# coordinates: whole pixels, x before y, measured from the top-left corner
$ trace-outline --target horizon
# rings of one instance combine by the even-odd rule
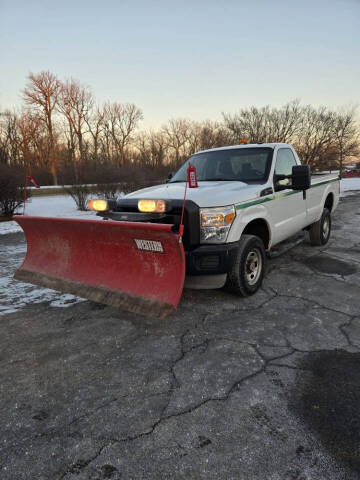
[[[2,74],[0,80],[0,110],[21,108],[21,93],[29,73],[50,70],[62,80],[72,77],[90,88],[99,104],[108,100],[123,103],[133,103],[144,112],[141,128],[158,128],[170,118],[186,118],[199,121],[207,119],[220,120],[222,112],[233,113],[250,105],[278,107],[296,98],[304,104],[334,108],[357,105],[360,98],[360,3],[356,0],[333,0],[330,5],[323,0],[314,3],[307,0],[300,5],[290,5],[284,0],[279,0],[274,4],[261,0],[255,5],[244,7],[245,3],[230,1],[220,7],[215,1],[198,1],[195,7],[189,2],[171,8],[164,1],[140,2],[134,6],[127,2],[108,1],[100,10],[94,2],[79,1],[75,5],[67,0],[60,5],[44,5],[42,1],[12,3],[7,0],[0,0]]]

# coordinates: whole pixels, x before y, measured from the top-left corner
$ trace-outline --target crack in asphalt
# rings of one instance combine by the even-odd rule
[[[77,466],[78,470],[81,471],[91,463],[95,461],[102,453],[105,449],[115,444],[132,442],[147,436],[152,435],[161,424],[175,418],[190,414],[212,402],[226,402],[234,392],[238,391],[243,383],[256,377],[260,374],[264,373],[273,360],[277,360],[293,354],[295,352],[290,352],[278,356],[271,359],[267,359],[254,347],[255,352],[257,353],[263,364],[258,370],[235,381],[223,397],[210,397],[201,401],[198,404],[176,413],[164,416],[164,414],[170,403],[173,390],[169,390],[169,399],[158,418],[151,427],[140,433],[122,438],[111,438],[98,450],[97,454],[82,463],[82,465]],[[171,367],[171,370],[175,368],[176,364],[184,358],[188,352],[192,351],[199,347],[201,347],[207,342],[203,342],[189,350],[183,356],[179,356]],[[69,466],[65,472],[60,476],[58,480],[63,480],[67,474],[71,473],[71,466]],[[188,330],[181,335],[182,340],[189,331]]]
[[[180,388],[181,384],[179,380],[177,378],[174,370],[176,366],[185,356],[187,352],[185,351],[184,346],[184,339],[186,335],[190,332],[190,329],[187,329],[180,337],[180,355],[175,360],[170,367],[169,371],[173,378],[173,385],[170,386],[169,395],[170,393],[170,398],[168,403],[166,407],[167,408],[170,402],[171,396],[175,388]],[[167,410],[165,409],[164,408],[163,412]]]
[[[359,318],[357,316],[353,316],[349,321],[338,326],[339,329],[344,336],[347,340],[349,345],[357,350],[360,350],[360,348],[352,342],[351,338],[348,332],[345,330],[346,328],[351,326],[353,321],[357,318]]]
[[[354,344],[351,340],[350,335],[343,329],[351,325],[352,321],[358,317],[353,315],[322,305],[321,303],[314,300],[310,300],[302,297],[283,294],[278,293],[276,290],[269,286],[276,294],[276,296],[289,298],[300,299],[306,302],[311,303],[319,307],[337,314],[340,314],[349,317],[349,321],[340,325],[337,325],[337,328],[347,341],[348,345],[358,350],[360,348]],[[295,348],[290,343],[288,339],[286,338],[292,348]],[[305,352],[312,352],[310,351],[302,350]],[[300,349],[296,351],[301,351]]]
[[[311,303],[317,306],[326,310],[352,318],[354,315],[326,306],[312,299],[311,300],[300,296],[294,295],[284,294],[280,293],[272,287],[267,287],[271,289],[275,294],[273,298],[278,297],[282,297],[296,299],[301,300],[308,303]]]
[[[83,460],[69,466],[66,470],[58,479],[58,480],[62,480],[69,474],[74,473],[78,474],[92,462],[101,455],[105,448],[106,448],[111,445],[112,442],[110,442],[100,447],[100,448],[95,455],[94,455],[86,460]]]
[[[234,307],[233,309],[229,310],[225,313],[229,313],[233,314],[252,311],[260,310],[261,309],[268,303],[278,296],[275,292],[274,295],[271,296],[256,306],[247,308],[238,308]],[[215,312],[217,313],[211,312],[209,312],[205,314],[203,319],[202,320],[202,328],[203,327],[208,317],[215,316],[220,314],[220,312]]]
[[[211,402],[224,402],[228,401],[232,394],[240,389],[241,385],[247,381],[252,379],[265,372],[269,366],[285,366],[283,365],[274,363],[274,361],[284,358],[293,354],[295,350],[278,356],[271,359],[266,359],[254,345],[254,349],[263,363],[262,367],[256,371],[235,381],[224,396],[220,397],[210,397],[204,400],[192,407],[170,415],[165,416],[163,415],[169,405],[171,398],[171,394],[169,400],[163,409],[157,421],[145,431],[134,435],[121,438],[112,438],[98,450],[97,454],[93,456],[89,459],[83,462],[83,466],[79,466],[79,470],[86,468],[91,463],[95,461],[102,453],[105,449],[115,444],[132,442],[147,436],[152,435],[161,424],[175,418],[190,414],[201,408]],[[63,480],[70,471],[71,466],[68,467],[66,472],[59,477],[59,480]],[[175,368],[175,366],[183,357],[177,359],[171,368]],[[182,339],[188,333],[188,329],[182,336]],[[189,351],[196,349],[196,346],[190,349]],[[198,345],[202,346],[204,342]]]

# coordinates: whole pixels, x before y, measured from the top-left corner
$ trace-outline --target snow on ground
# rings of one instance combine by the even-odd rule
[[[11,313],[14,313],[28,304],[47,302],[53,307],[67,307],[79,302],[85,301],[84,299],[68,294],[62,294],[50,289],[46,289],[29,284],[17,281],[13,279],[14,272],[21,264],[26,252],[26,242],[17,243],[13,241],[10,243],[3,241],[3,244],[0,243],[0,252],[4,249],[6,255],[0,255],[0,316]]]
[[[97,216],[95,212],[89,211],[82,212],[77,210],[74,200],[68,195],[52,195],[50,196],[45,196],[33,197],[26,203],[25,214],[27,216],[44,216],[53,217],[76,218],[91,218],[99,221],[101,218]],[[21,231],[21,227],[14,221],[0,222],[0,235],[3,234],[13,233]],[[22,207],[19,211],[22,215]]]
[[[0,223],[0,316],[15,312],[28,304],[47,302],[53,307],[66,307],[85,300],[69,294],[62,294],[50,289],[46,289],[14,280],[13,275],[15,271],[21,264],[26,252],[26,244],[23,240],[19,241],[6,236],[1,237],[3,235],[22,231],[21,227],[14,221]],[[25,215],[73,218],[91,218],[97,220],[102,219],[96,216],[95,212],[81,212],[76,209],[76,204],[70,196],[66,195],[58,195],[54,196],[49,196],[33,197],[26,203]]]
[[[341,197],[349,195],[351,191],[353,191],[360,190],[360,177],[357,178],[355,177],[351,178],[345,178],[341,180],[340,184],[340,188],[341,192],[340,195]]]

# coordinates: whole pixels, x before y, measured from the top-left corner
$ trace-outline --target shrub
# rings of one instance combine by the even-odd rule
[[[72,197],[76,204],[78,210],[85,211],[87,205],[87,201],[91,192],[91,190],[88,185],[73,185],[69,187],[65,187],[66,192]]]
[[[21,170],[15,169],[4,165],[0,165],[0,216],[10,217],[14,214],[15,210],[23,204],[24,194],[25,173]],[[26,196],[30,197],[30,191],[28,191]]]
[[[94,191],[94,194],[99,197],[107,199],[113,198],[117,197],[120,193],[124,191],[120,183],[105,183],[103,184],[98,184],[96,187],[96,191]]]
[[[131,165],[119,168],[113,165],[97,164],[88,162],[76,165],[76,172],[74,165],[59,175],[66,191],[73,199],[77,206],[78,210],[86,210],[87,200],[91,197],[99,197],[107,199],[116,197],[122,192],[127,193],[156,184],[163,183],[167,175],[167,170],[163,169],[160,173],[154,169],[149,167],[143,168],[137,165]]]

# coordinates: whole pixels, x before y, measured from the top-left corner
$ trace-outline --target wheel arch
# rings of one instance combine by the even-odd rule
[[[252,220],[248,222],[241,233],[244,234],[254,235],[258,237],[263,241],[265,249],[268,250],[271,244],[271,230],[269,225],[267,221],[263,218],[257,218]]]
[[[334,193],[332,192],[328,192],[325,198],[324,207],[325,208],[326,208],[331,212],[332,212],[334,204]]]

